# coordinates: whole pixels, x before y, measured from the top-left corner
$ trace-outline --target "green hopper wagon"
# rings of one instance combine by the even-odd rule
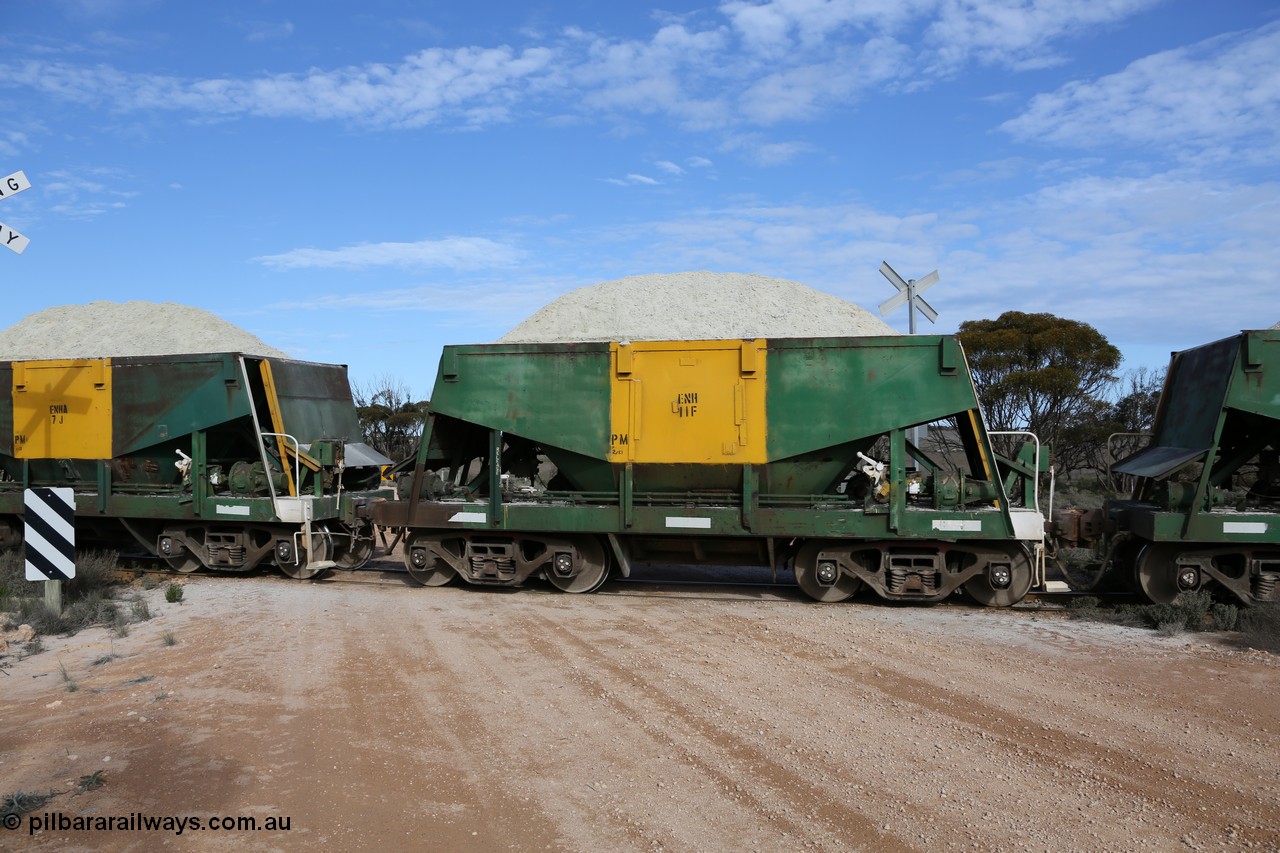
[[[937,601],[962,588],[985,605],[1010,605],[1025,595],[1038,571],[1045,522],[1035,503],[1035,481],[1046,462],[1032,443],[1013,460],[993,453],[961,346],[953,336],[474,345],[445,347],[418,455],[399,465],[399,499],[377,507],[377,522],[405,533],[405,565],[415,579],[432,586],[460,577],[474,584],[518,585],[534,574],[571,593],[597,589],[613,566],[625,576],[635,562],[699,562],[793,568],[800,587],[818,601],[841,601],[866,586],[888,600]],[[929,425],[948,441],[949,451],[921,442],[911,440],[916,429]]]
[[[230,353],[0,362],[0,383],[11,391],[0,411],[0,541],[11,546],[21,541],[24,489],[37,486],[70,487],[75,492],[77,543],[124,549],[140,547],[182,573],[204,568],[241,572],[268,562],[292,577],[311,578],[332,567],[353,568],[366,562],[374,550],[372,504],[391,493],[380,489],[380,467],[391,461],[362,443],[345,367]]]
[[[1084,520],[1084,540],[1091,527],[1105,547],[1107,576],[1123,580],[1154,602],[1170,603],[1181,593],[1206,588],[1226,594],[1241,603],[1276,601],[1280,572],[1280,349],[1280,330],[1249,331],[1173,355],[1157,412],[1150,445],[1112,466],[1112,471],[1137,478],[1132,499],[1109,502],[1100,521]]]

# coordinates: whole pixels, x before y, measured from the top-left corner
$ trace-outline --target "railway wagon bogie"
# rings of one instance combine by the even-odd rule
[[[375,546],[372,505],[392,492],[381,489],[381,466],[390,461],[363,444],[344,367],[234,353],[201,353],[177,355],[0,362],[0,379],[11,391],[0,417],[7,429],[0,443],[0,529],[12,543],[20,533],[24,489],[34,486],[69,487],[76,495],[77,543],[128,550],[141,548],[179,573],[204,569],[245,573],[261,565],[274,565],[290,577],[313,578],[332,568],[354,568],[369,560]]]
[[[415,579],[432,586],[458,578],[474,584],[515,586],[536,575],[569,592],[597,589],[612,568],[626,575],[635,562],[705,562],[793,569],[803,592],[820,601],[844,600],[864,588],[892,601],[937,601],[963,590],[985,605],[1004,606],[1020,600],[1035,579],[1044,523],[1035,501],[1035,481],[1048,462],[1032,452],[1011,460],[994,454],[959,343],[950,336],[484,345],[445,348],[418,456],[398,465],[399,499],[378,505],[378,523],[406,531],[405,565]],[[937,434],[928,442],[916,437],[930,424]]]

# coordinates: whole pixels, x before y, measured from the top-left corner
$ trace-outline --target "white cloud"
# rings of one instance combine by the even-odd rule
[[[985,0],[939,0],[935,19],[926,27],[925,40],[935,60],[934,67],[941,71],[952,70],[971,60],[1018,69],[1033,69],[1058,64],[1064,60],[1052,47],[1055,41],[1081,34],[1090,29],[1113,24],[1156,5],[1159,0]]]
[[[335,249],[303,248],[279,254],[259,257],[252,259],[270,267],[283,270],[315,268],[330,269],[364,269],[376,267],[421,268],[445,267],[457,270],[469,270],[513,265],[525,255],[517,248],[480,237],[448,237],[440,240],[425,240],[414,242],[390,242],[358,244]]]
[[[661,170],[670,174],[679,176],[684,174],[686,170],[673,162],[663,160],[665,161],[657,161],[654,165]]]
[[[1211,39],[1190,47],[1158,53],[1134,62],[1120,72],[1094,80],[1071,82],[1054,93],[1037,95],[1023,114],[1003,124],[1001,128],[1020,140],[1091,148],[1119,144],[1191,152],[1213,149],[1216,155],[1235,153],[1251,159],[1275,160],[1280,153],[1280,24],[1249,32]]]
[[[109,212],[126,207],[128,202],[138,195],[137,191],[116,189],[120,183],[128,180],[128,176],[115,169],[99,168],[81,172],[55,170],[41,175],[38,184],[42,197],[48,200],[47,210],[64,218],[78,220],[90,220]]]
[[[291,37],[296,29],[291,21],[277,22],[264,22],[260,21],[242,24],[246,32],[246,39],[251,42],[262,42]]]
[[[521,52],[503,48],[428,49],[412,55],[396,66],[378,64],[238,80],[228,79],[185,80],[166,76],[128,73],[106,66],[88,67],[62,62],[30,61],[5,67],[3,85],[24,85],[67,101],[90,105],[105,105],[118,110],[188,110],[196,113],[229,116],[244,115],[315,120],[341,120],[376,126],[420,126],[447,120],[473,125],[506,120],[508,108],[549,72],[553,51],[535,47]]]
[[[969,62],[1031,68],[1058,60],[1052,45],[1091,28],[1109,25],[1150,6],[1155,0],[898,0],[770,0],[762,3],[731,0],[718,6],[719,20],[699,28],[686,19],[664,16],[656,31],[642,38],[615,38],[569,27],[548,38],[532,31],[528,48],[470,46],[421,50],[398,61],[255,77],[191,79],[124,72],[116,67],[45,61],[0,63],[0,86],[25,86],[61,100],[119,111],[183,111],[213,117],[253,116],[346,122],[378,128],[436,126],[474,127],[509,121],[518,113],[541,114],[549,121],[604,120],[625,124],[650,115],[665,115],[688,130],[724,130],[814,117],[883,87],[921,87]],[[249,29],[251,38],[289,35],[289,23]]]

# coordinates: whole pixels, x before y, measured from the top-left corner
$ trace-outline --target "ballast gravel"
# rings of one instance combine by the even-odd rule
[[[554,300],[499,339],[503,343],[545,343],[638,340],[701,340],[755,338],[897,335],[897,331],[856,304],[793,281],[752,274],[699,271],[635,276],[576,289]]]
[[[174,303],[94,301],[86,304],[57,306],[29,315],[14,325],[0,331],[0,360],[92,358],[167,355],[191,353],[234,352],[257,356],[289,358],[288,354],[267,344],[254,335],[203,309]]]

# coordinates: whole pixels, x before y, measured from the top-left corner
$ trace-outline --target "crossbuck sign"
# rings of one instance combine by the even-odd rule
[[[7,176],[0,180],[0,200],[4,199],[30,188],[31,185],[23,171],[20,170]],[[16,253],[21,255],[31,240],[0,221],[0,243]]]
[[[879,270],[900,292],[880,305],[880,314],[884,316],[904,304],[908,305],[909,319],[909,333],[914,335],[916,331],[915,314],[917,310],[932,322],[936,323],[937,313],[919,294],[939,281],[939,273],[935,270],[918,280],[904,280],[887,262],[883,262]]]

